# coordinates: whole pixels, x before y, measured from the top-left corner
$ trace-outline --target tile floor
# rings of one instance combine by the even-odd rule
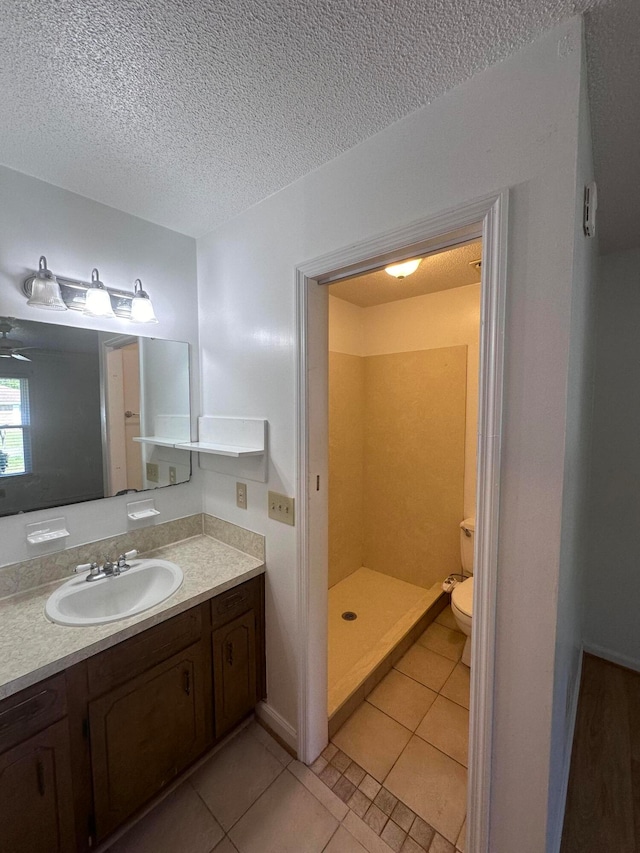
[[[464,850],[466,806],[469,711],[469,669],[459,662],[466,637],[458,629],[448,607],[423,634],[342,727],[311,769],[397,853],[451,853]]]
[[[462,731],[469,703],[469,671],[459,662],[463,641],[453,627],[451,612],[445,610],[344,726],[311,769],[293,759],[255,721],[246,727],[108,849],[110,853],[323,853],[452,853],[464,850],[464,825],[466,798],[466,731]]]

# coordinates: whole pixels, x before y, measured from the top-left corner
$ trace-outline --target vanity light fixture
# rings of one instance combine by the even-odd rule
[[[105,286],[101,280],[97,269],[93,269],[90,282],[56,276],[47,268],[46,258],[41,255],[38,269],[24,280],[22,288],[29,306],[57,310],[65,310],[70,309],[83,312],[87,316],[105,318],[121,318],[137,323],[158,323],[148,293],[143,290],[140,279],[136,279],[133,293]]]
[[[27,304],[31,306],[52,310],[63,311],[68,309],[62,298],[59,284],[56,278],[47,267],[46,256],[41,256],[39,260],[39,268],[34,277],[30,297]]]
[[[396,264],[391,265],[385,268],[385,272],[394,277],[400,280],[413,273],[416,271],[421,262],[421,257],[416,259],[412,259]]]
[[[139,278],[134,281],[134,293],[131,305],[131,321],[137,323],[159,323],[155,315],[152,303],[147,293],[143,290],[141,281]]]
[[[99,278],[99,273],[96,267],[92,271],[90,287],[87,289],[85,303],[83,310],[83,314],[93,317],[115,318],[115,315],[112,307],[110,294]]]

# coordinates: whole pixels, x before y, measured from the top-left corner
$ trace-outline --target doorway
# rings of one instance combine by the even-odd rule
[[[298,722],[299,758],[311,764],[327,745],[327,705],[328,455],[327,448],[328,296],[325,284],[389,263],[442,250],[475,239],[482,239],[483,253],[481,323],[477,510],[473,636],[467,837],[471,850],[487,851],[490,777],[496,574],[499,491],[505,284],[506,280],[507,192],[503,192],[308,262],[297,269],[298,395],[298,498],[299,626],[300,655],[298,688],[299,714]]]
[[[103,388],[106,437],[105,446],[105,494],[109,496],[130,491],[140,491],[143,485],[142,457],[141,446],[133,440],[140,435],[140,412],[141,406],[140,383],[140,362],[138,338],[122,335],[102,341]]]

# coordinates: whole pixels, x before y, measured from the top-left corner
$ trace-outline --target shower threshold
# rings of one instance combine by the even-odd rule
[[[449,602],[439,583],[427,589],[397,579],[382,573],[362,567],[329,589],[328,655],[328,711],[330,736],[336,731]],[[357,619],[344,619],[343,613],[355,612]]]

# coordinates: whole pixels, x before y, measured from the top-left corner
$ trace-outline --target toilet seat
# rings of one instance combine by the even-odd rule
[[[464,615],[470,618],[472,617],[473,599],[473,577],[470,577],[461,583],[455,586],[452,595],[452,605]]]

